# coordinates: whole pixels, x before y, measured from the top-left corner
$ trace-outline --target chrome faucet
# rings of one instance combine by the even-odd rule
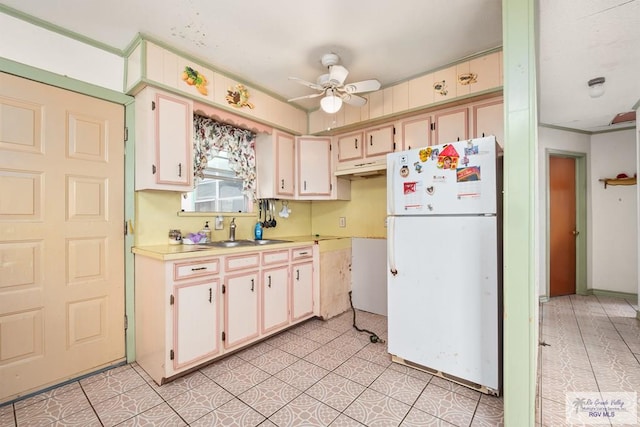
[[[230,224],[229,229],[229,240],[231,241],[235,241],[235,233],[236,229],[235,218],[233,218]]]

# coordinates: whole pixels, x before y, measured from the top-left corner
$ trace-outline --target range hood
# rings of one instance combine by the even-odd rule
[[[377,176],[386,174],[386,158],[381,160],[358,163],[339,169],[334,172],[335,176],[344,178],[355,179]]]

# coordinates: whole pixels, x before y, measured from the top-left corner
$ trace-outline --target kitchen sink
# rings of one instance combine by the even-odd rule
[[[257,245],[265,245],[279,243],[287,243],[292,242],[288,240],[268,239],[262,239],[260,240],[254,240],[253,242]]]
[[[216,241],[205,243],[198,244],[201,246],[216,247],[224,248],[243,247],[252,246],[273,244],[278,243],[286,243],[291,242],[287,240],[271,239],[263,239],[261,240],[232,240]]]

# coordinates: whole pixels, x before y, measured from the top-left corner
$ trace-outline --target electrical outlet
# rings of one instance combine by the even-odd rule
[[[346,227],[346,217],[339,217],[339,227],[343,228]]]

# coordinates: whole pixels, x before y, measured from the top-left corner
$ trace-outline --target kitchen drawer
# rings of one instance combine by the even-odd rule
[[[219,259],[217,258],[212,258],[208,259],[204,259],[194,261],[176,262],[173,265],[173,277],[175,281],[211,275],[218,274],[220,270]]]
[[[298,260],[302,259],[311,258],[313,255],[313,251],[311,246],[307,246],[309,247],[296,248],[292,249],[292,260]]]
[[[257,252],[255,253],[238,255],[234,256],[230,256],[226,257],[225,262],[225,271],[232,271],[241,269],[258,267],[260,260],[260,256]]]
[[[262,253],[262,265],[269,265],[281,263],[285,263],[289,261],[289,251],[285,249],[285,250],[270,251],[266,251]]]

